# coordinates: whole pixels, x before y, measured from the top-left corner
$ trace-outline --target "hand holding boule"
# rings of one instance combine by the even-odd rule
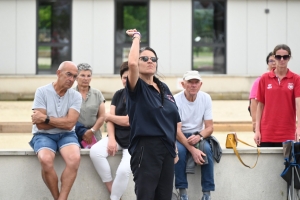
[[[135,29],[130,29],[126,31],[126,34],[131,37],[132,37],[134,33],[139,32]]]

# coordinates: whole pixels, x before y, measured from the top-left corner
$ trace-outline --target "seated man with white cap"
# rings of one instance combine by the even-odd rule
[[[189,145],[194,146],[204,139],[202,157],[206,162],[201,162],[201,182],[203,195],[201,200],[211,200],[210,191],[215,191],[214,176],[214,157],[210,143],[205,138],[210,137],[213,132],[212,105],[212,101],[210,95],[204,92],[200,91],[202,85],[202,81],[198,71],[187,71],[183,77],[182,86],[185,89],[174,96],[178,109],[179,114],[181,118],[181,129],[176,131],[182,132],[188,139]],[[175,187],[179,190],[180,200],[188,200],[187,190],[188,186],[186,171],[187,164],[186,159],[190,151],[178,141],[176,142],[178,149],[179,160],[175,167]]]

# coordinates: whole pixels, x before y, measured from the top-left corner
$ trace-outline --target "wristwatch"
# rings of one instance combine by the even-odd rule
[[[204,138],[199,131],[198,135],[200,136],[200,140],[201,142]]]
[[[50,121],[50,118],[47,114],[46,120],[45,118],[45,122],[47,125]]]
[[[94,133],[92,134],[95,134],[95,130],[93,128],[89,129]]]

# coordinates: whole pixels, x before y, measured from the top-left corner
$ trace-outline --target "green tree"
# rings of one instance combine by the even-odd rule
[[[51,10],[52,6],[50,5],[46,5],[48,6],[40,6],[39,9],[39,23],[38,25],[39,29],[49,29],[51,28],[51,24],[52,8]]]
[[[124,28],[125,30],[133,28],[135,28],[141,32],[142,33],[143,33],[142,41],[146,39],[148,27],[148,14],[147,16],[148,11],[146,6],[139,6],[133,5],[135,6],[124,6]]]

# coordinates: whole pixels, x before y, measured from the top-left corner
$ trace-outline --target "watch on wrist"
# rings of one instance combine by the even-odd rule
[[[204,138],[199,131],[198,135],[200,136],[200,140],[201,142]]]
[[[47,125],[50,121],[50,118],[47,114],[46,120],[45,118],[45,122]]]
[[[92,134],[95,134],[95,130],[93,128],[89,129],[94,133]]]

